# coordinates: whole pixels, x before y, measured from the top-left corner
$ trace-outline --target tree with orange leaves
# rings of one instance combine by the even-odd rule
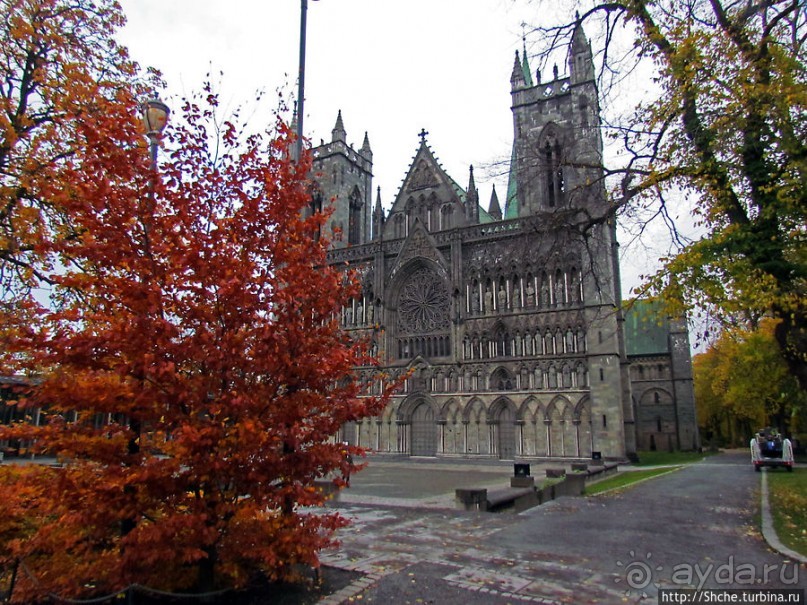
[[[125,22],[119,6],[112,0],[0,0],[0,82],[0,187],[0,312],[10,314],[11,323],[25,311],[17,306],[32,290],[52,285],[47,273],[59,262],[47,254],[41,244],[56,239],[76,237],[77,233],[67,213],[48,192],[55,185],[68,191],[79,184],[68,179],[83,162],[85,130],[95,130],[123,152],[136,140],[131,116],[124,115],[132,99],[145,97],[147,82],[140,77],[138,65],[129,59],[125,49],[116,44],[112,34]]]
[[[82,163],[62,173],[72,187],[42,184],[47,199],[66,213],[75,236],[40,242],[42,253],[66,260],[62,269],[47,276],[56,289],[73,292],[59,307],[28,305],[39,321],[8,333],[4,359],[41,377],[17,405],[48,407],[49,421],[42,427],[19,425],[3,430],[0,435],[29,439],[64,462],[63,469],[45,469],[25,479],[38,494],[35,531],[7,540],[11,552],[26,565],[27,575],[18,577],[15,598],[33,598],[49,591],[65,596],[111,593],[135,582],[162,589],[208,591],[221,587],[242,587],[257,576],[275,579],[291,577],[297,565],[317,565],[317,551],[332,543],[332,532],[345,522],[337,514],[312,511],[325,497],[313,486],[317,478],[336,477],[339,484],[353,464],[333,437],[343,424],[381,411],[387,397],[363,397],[355,368],[374,365],[364,342],[352,342],[338,326],[338,310],[358,289],[351,275],[326,266],[327,240],[314,237],[324,220],[321,213],[304,219],[310,157],[293,163],[289,151],[295,137],[280,120],[271,132],[247,136],[238,121],[217,122],[216,96],[206,89],[204,96],[184,101],[184,122],[166,132],[167,159],[155,173],[142,146],[119,146],[98,129],[82,130]],[[19,489],[20,478],[0,490]]]

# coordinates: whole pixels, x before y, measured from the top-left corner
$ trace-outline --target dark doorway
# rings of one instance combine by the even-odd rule
[[[346,442],[352,445],[358,445],[357,438],[357,424],[353,421],[343,423],[341,433],[341,441]]]
[[[516,444],[515,415],[513,410],[509,407],[503,407],[498,416],[498,444],[499,458],[504,459],[515,459]]]
[[[425,402],[421,402],[415,409],[412,414],[411,425],[411,455],[416,456],[435,456],[437,442],[436,426],[434,420],[434,413],[430,405]]]

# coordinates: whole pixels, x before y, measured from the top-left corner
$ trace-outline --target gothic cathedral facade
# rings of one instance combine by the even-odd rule
[[[343,439],[376,451],[411,455],[516,458],[590,458],[592,454],[615,459],[632,455],[637,449],[637,401],[632,397],[630,364],[627,356],[614,222],[608,218],[602,174],[602,146],[598,100],[591,49],[579,25],[568,52],[568,75],[543,82],[532,77],[526,56],[516,58],[511,77],[514,141],[508,190],[502,206],[494,188],[487,210],[481,208],[472,168],[465,189],[442,170],[422,132],[419,148],[389,212],[372,199],[372,153],[367,135],[358,151],[348,144],[340,111],[330,142],[313,149],[317,191],[312,204],[333,203],[329,226],[339,233],[329,257],[331,263],[350,266],[360,274],[362,294],[343,309],[344,327],[370,339],[387,375],[409,377],[382,415],[343,428]],[[679,391],[686,392],[663,427],[654,415],[641,426],[674,432],[677,448],[690,449],[697,439],[690,374],[679,376]],[[670,388],[652,385],[662,396],[650,396],[654,405],[666,403],[676,371],[667,370]],[[663,354],[653,357],[653,367],[674,361]]]

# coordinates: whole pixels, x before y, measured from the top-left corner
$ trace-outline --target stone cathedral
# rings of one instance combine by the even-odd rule
[[[422,131],[418,149],[389,212],[383,210],[379,191],[373,204],[372,174],[373,156],[367,134],[359,150],[349,145],[340,111],[330,141],[313,149],[315,177],[314,210],[331,202],[334,211],[326,228],[338,233],[329,262],[353,267],[360,275],[363,293],[342,310],[344,328],[369,338],[388,375],[409,377],[381,416],[345,426],[341,438],[376,451],[417,456],[443,456],[517,458],[625,458],[640,448],[691,449],[698,446],[687,332],[683,322],[648,320],[635,311],[628,331],[621,305],[617,243],[613,220],[602,220],[607,202],[602,177],[602,147],[598,97],[590,45],[579,25],[568,50],[567,75],[559,75],[556,66],[552,80],[533,79],[526,54],[517,54],[510,79],[514,137],[508,189],[501,204],[494,187],[487,209],[482,209],[472,166],[465,189],[443,170]]]

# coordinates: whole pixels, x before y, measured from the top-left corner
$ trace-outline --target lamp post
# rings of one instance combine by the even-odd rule
[[[170,111],[167,105],[156,96],[146,101],[141,104],[141,116],[146,135],[149,141],[151,164],[151,169],[156,169],[157,155],[160,137],[167,124],[168,118]]]
[[[306,40],[307,18],[308,0],[301,0],[300,42],[299,49],[298,99],[297,100],[297,132],[296,155],[297,161],[301,160],[303,143],[304,99],[305,65]]]
[[[149,143],[150,161],[150,166],[153,172],[157,167],[157,155],[161,135],[166,126],[170,111],[167,105],[158,99],[156,96],[144,102],[140,105],[142,123]],[[129,419],[130,429],[132,433],[127,445],[127,453],[133,457],[140,453],[140,442],[142,430],[141,420],[132,415]],[[149,220],[154,200],[154,181],[152,180],[149,187],[145,216],[141,215],[144,237],[144,245],[148,251],[150,247]],[[121,533],[124,537],[135,528],[137,521],[133,518],[128,517],[121,520]],[[124,489],[124,493],[133,498],[134,491],[133,486],[127,485]]]
[[[140,107],[142,124],[149,143],[150,160],[150,167],[153,173],[157,168],[157,156],[161,135],[167,124],[170,109],[156,95],[152,98],[143,102]],[[146,247],[149,248],[149,223],[148,216],[153,209],[154,197],[154,180],[150,182],[145,216],[141,215]]]

